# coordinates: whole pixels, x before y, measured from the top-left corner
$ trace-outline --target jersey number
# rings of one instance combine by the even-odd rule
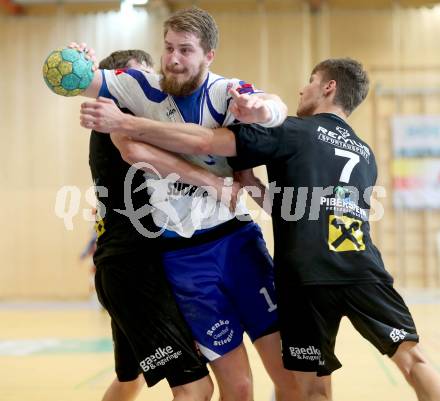
[[[273,303],[273,302],[266,288],[264,287],[262,287],[259,292],[263,295],[265,299],[268,304],[269,308],[268,307],[268,312],[271,312],[277,309],[277,305]]]
[[[360,159],[359,155],[353,153],[349,151],[344,150],[337,148],[335,148],[335,155],[338,156],[344,157],[349,159],[342,170],[341,175],[339,180],[340,182],[349,183],[350,177],[353,170],[355,166],[359,163]]]

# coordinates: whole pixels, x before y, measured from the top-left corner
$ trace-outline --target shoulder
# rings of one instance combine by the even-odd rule
[[[234,85],[235,80],[226,78],[222,76],[210,72],[208,78],[207,89],[210,94],[222,95],[226,97],[230,88]]]
[[[134,69],[121,69],[119,70],[113,70],[105,71],[105,83],[113,96],[117,98],[145,100],[145,99],[153,103],[160,103],[168,97],[161,89],[160,84],[161,76],[154,73],[148,73]]]
[[[317,122],[309,118],[302,118],[294,116],[288,116],[284,122],[278,127],[271,128],[275,131],[281,131],[287,133],[295,133],[302,134],[314,129],[314,128],[318,126]]]
[[[248,93],[261,92],[256,90],[252,84],[240,79],[236,78],[226,78],[222,76],[210,72],[208,80],[208,88],[209,92],[216,92],[225,96],[229,96],[229,90],[233,88],[242,93]]]
[[[284,122],[279,128],[284,130],[292,134],[293,133],[297,134],[298,137],[306,136],[311,138],[315,136],[312,134],[319,134],[319,132],[328,132],[329,129],[333,127],[333,121],[330,128],[329,127],[328,120],[326,120],[319,115],[314,115],[312,116],[300,117],[292,116],[288,116]]]
[[[208,80],[206,93],[207,95],[208,105],[212,106],[216,110],[222,113],[226,113],[228,109],[229,105],[232,100],[232,96],[229,90],[233,89],[237,90],[240,94],[247,93],[257,93],[253,86],[237,78],[227,78],[210,72]],[[234,117],[231,115],[220,125],[229,125],[234,121]]]
[[[111,81],[128,82],[137,83],[141,85],[147,85],[160,90],[160,83],[161,75],[154,73],[148,73],[140,70],[134,69],[117,69],[115,70],[103,70],[105,75],[106,79]]]

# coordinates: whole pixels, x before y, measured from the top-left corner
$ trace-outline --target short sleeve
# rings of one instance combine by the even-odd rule
[[[113,99],[121,108],[127,108],[132,111],[135,115],[144,115],[144,110],[152,104],[157,104],[166,99],[167,95],[162,92],[159,87],[159,78],[157,74],[147,73],[134,69],[120,69],[116,70],[103,70],[103,84],[100,93],[101,96]]]
[[[272,161],[277,161],[288,158],[296,152],[298,147],[299,133],[287,120],[281,126],[273,128],[265,128],[258,125],[248,125],[240,124],[227,127],[235,133],[237,156],[228,158],[228,162],[232,168],[236,171],[252,168],[261,165],[265,165]]]
[[[251,95],[265,92],[255,88],[252,84],[246,82],[235,78],[231,79],[225,81],[226,85],[225,89],[226,101],[226,116],[222,125],[225,127],[230,125],[234,123],[234,122],[238,122],[235,117],[229,110],[229,105],[232,100],[232,96],[229,92],[230,89],[234,89],[240,94],[246,94]]]

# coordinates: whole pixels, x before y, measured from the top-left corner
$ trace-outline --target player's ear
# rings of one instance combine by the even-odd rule
[[[326,95],[330,95],[332,93],[336,91],[337,84],[335,80],[329,80],[324,86],[324,92]]]
[[[215,52],[214,50],[210,50],[210,51],[206,53],[205,57],[205,61],[206,67],[209,67],[213,61],[214,60]]]

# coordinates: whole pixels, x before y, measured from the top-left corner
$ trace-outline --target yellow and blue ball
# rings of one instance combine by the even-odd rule
[[[64,96],[76,96],[85,90],[91,83],[94,77],[93,66],[93,62],[85,57],[85,53],[71,48],[65,48],[52,51],[44,62],[43,69],[43,77],[48,87],[56,94]]]

